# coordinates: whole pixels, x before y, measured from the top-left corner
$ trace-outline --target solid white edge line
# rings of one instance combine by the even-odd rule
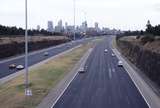
[[[50,108],[53,108],[55,105],[65,92],[72,82],[78,74],[78,70],[75,75],[73,77],[69,82],[65,88],[60,94],[56,100],[52,105]],[[89,49],[91,50],[87,50],[91,52],[93,50]],[[87,55],[87,59],[89,56],[90,55]],[[79,68],[78,67],[78,69],[79,69]]]
[[[71,43],[72,42],[68,42],[55,46],[50,46],[52,47],[42,49],[35,51],[29,53],[29,56],[31,56],[37,53],[41,53],[45,51],[54,49],[55,48],[61,47],[67,44]],[[23,55],[20,55],[16,57],[17,56],[6,59],[0,61],[0,63],[3,63],[8,62],[14,60],[19,59],[24,57],[24,53]],[[74,44],[76,42],[82,42],[80,41],[91,39],[89,38],[85,38],[87,39],[82,39],[74,41],[73,40]]]
[[[43,64],[49,61],[50,60],[62,55],[67,53],[73,50],[82,46],[82,44],[79,45],[65,51],[53,56],[42,61],[38,63],[34,64],[31,66],[29,66],[29,69],[32,69],[38,66],[39,65]],[[19,71],[18,71],[5,77],[1,78],[0,79],[0,85],[5,83],[5,82],[9,81],[14,78],[18,76],[23,74],[24,73],[24,69]]]
[[[45,51],[49,50],[60,47],[65,46],[63,45],[68,44],[66,43],[64,44],[63,44],[56,46],[50,47],[48,48],[35,51],[29,53],[29,56],[31,56],[37,53],[41,53]],[[22,58],[26,55],[22,54],[24,55],[20,55],[16,57],[11,58],[4,60],[0,61],[0,63],[4,63],[7,62],[18,59]]]
[[[128,71],[124,66],[124,68],[133,82],[136,87],[141,95],[145,101],[149,108],[152,108],[147,100],[143,94],[139,87],[130,74],[130,72],[128,72]],[[119,55],[115,52],[117,52],[116,49],[113,49],[113,52],[116,54],[117,58],[122,60],[126,62],[126,61],[122,59],[119,57],[121,55],[117,56]],[[119,52],[119,51],[118,50],[118,52]]]
[[[73,80],[74,80],[78,73],[78,70],[75,75],[73,77],[69,82],[65,88],[61,93],[56,100],[52,105],[50,108],[53,108],[55,105],[65,92]]]
[[[151,107],[147,100],[140,89],[139,88],[139,87],[133,79],[129,72],[125,69],[129,75],[136,87],[144,99],[149,108],[151,108]]]

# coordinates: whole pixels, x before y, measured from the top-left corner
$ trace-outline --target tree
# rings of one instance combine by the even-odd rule
[[[153,32],[153,28],[150,22],[150,20],[148,20],[147,23],[146,28],[147,26],[146,31],[147,33],[152,34]]]
[[[17,35],[21,35],[21,36],[25,34],[25,30],[21,28],[17,28],[16,26],[12,27],[11,27],[0,25],[0,35],[3,36],[7,36],[5,35],[10,36]],[[56,35],[56,33],[52,33],[47,31],[43,29],[39,30],[41,31],[33,29],[32,30],[30,29],[29,28],[28,33],[30,36],[39,35],[46,35],[44,36],[51,35]],[[64,35],[61,33],[57,34],[60,35]]]

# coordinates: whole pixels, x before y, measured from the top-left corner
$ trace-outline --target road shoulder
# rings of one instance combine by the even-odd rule
[[[153,90],[143,78],[141,75],[139,75],[137,71],[130,65],[129,60],[128,62],[122,54],[121,56],[121,53],[115,48],[117,47],[111,46],[113,47],[113,51],[116,55],[118,58],[118,59],[122,61],[125,69],[136,86],[142,96],[146,102],[148,104],[149,108],[160,108],[160,99],[158,95],[157,97],[157,95]]]

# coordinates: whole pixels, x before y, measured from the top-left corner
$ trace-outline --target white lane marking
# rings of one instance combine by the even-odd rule
[[[109,69],[109,77],[111,80],[112,76],[112,72],[110,67]]]
[[[115,74],[115,68],[112,68],[112,70]]]
[[[30,56],[40,53],[47,51],[52,50],[56,48],[62,47],[67,45],[71,43],[80,42],[86,40],[86,41],[90,39],[90,38],[86,39],[82,39],[78,40],[65,43],[55,46],[52,46],[48,48],[42,49],[35,51],[29,53],[29,57]],[[0,63],[4,63],[7,62],[18,59],[22,58],[26,55],[22,54],[24,55],[20,55],[16,57],[17,56],[9,58],[8,59],[0,60]]]
[[[136,87],[141,95],[148,106],[150,108],[152,108],[147,99],[145,96],[144,94],[143,96],[143,91],[140,90],[142,89],[140,89],[138,84],[137,83],[134,79],[130,72],[125,68],[124,68],[133,82]],[[123,60],[123,62],[126,62],[125,64],[126,64],[128,63],[122,58],[121,57],[120,52],[116,49],[115,49],[113,50],[116,55],[119,59]]]
[[[128,95],[126,95],[126,99],[129,106],[130,103]]]
[[[50,47],[48,48],[35,51],[29,53],[29,57],[30,56],[41,53],[47,51],[52,50],[56,48],[63,47],[61,46],[67,45],[65,44],[67,43],[56,46]],[[22,58],[26,55],[22,54],[24,55],[20,55],[16,57],[11,58],[4,60],[0,61],[0,63],[4,63],[7,62],[18,59]]]
[[[29,66],[29,69],[32,69],[37,68],[37,67],[42,65],[43,64],[44,64],[50,60],[51,60],[57,57],[67,53],[73,50],[82,46],[82,44],[81,44],[77,46],[65,51],[53,56],[42,61],[38,63],[34,64],[31,66]],[[24,69],[19,71],[18,71],[15,73],[14,73],[2,78],[0,78],[0,85],[3,84],[8,81],[18,76],[23,74],[24,73]]]
[[[54,101],[52,105],[50,108],[53,108],[55,105],[65,92],[72,82],[78,74],[78,71],[77,71],[73,77],[72,78],[64,89],[60,94],[56,100],[55,99],[55,103]],[[81,68],[83,64],[84,65],[86,62],[88,57],[89,57],[93,49],[91,49],[93,48],[89,49],[85,59],[87,59],[85,60],[84,60],[82,64],[80,66]],[[76,69],[78,70],[80,69]],[[82,56],[82,58],[83,58],[83,57]]]

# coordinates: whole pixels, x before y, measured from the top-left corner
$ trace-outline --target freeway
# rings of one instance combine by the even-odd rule
[[[87,67],[88,65],[87,72],[82,74],[78,74],[72,82],[64,93],[59,99],[53,107],[54,108],[149,108],[149,107],[136,87],[127,73],[124,69],[123,67],[118,67],[117,64],[118,60],[116,57],[112,57],[111,54],[113,53],[110,44],[111,38],[106,38],[106,39],[98,44],[97,45],[94,49],[87,61],[86,63]],[[105,49],[109,49],[107,53],[103,53]]]
[[[70,42],[65,44],[60,45],[56,47],[52,47],[38,51],[36,51],[32,53],[29,54],[28,61],[29,62],[28,65],[31,66],[42,61],[58,54],[74,47],[89,41],[90,40],[92,39],[89,38],[87,39],[83,39],[71,42],[73,43],[71,44]],[[11,64],[22,65],[24,66],[24,55],[20,56],[9,59],[1,61],[0,62],[0,78],[6,77],[7,76],[16,72],[18,72],[18,70],[14,69],[9,69],[9,65]],[[44,52],[46,52],[46,50],[49,54],[48,56],[44,56]]]

